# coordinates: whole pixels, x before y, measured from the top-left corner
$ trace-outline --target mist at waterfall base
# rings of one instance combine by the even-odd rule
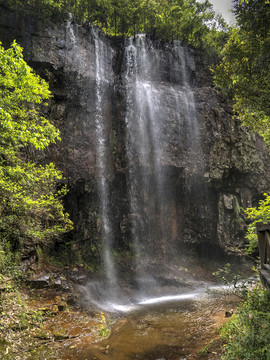
[[[198,203],[208,195],[198,179],[203,178],[204,168],[200,137],[200,127],[198,122],[194,92],[195,63],[190,49],[181,45],[178,40],[164,47],[144,34],[125,40],[120,79],[117,85],[114,81],[114,53],[101,31],[93,27],[91,31],[91,42],[94,47],[93,61],[89,63],[95,83],[90,102],[85,105],[91,117],[89,121],[94,122],[95,136],[95,175],[97,186],[99,210],[98,223],[99,242],[101,247],[100,270],[97,276],[92,276],[86,285],[80,287],[84,304],[91,303],[107,309],[119,309],[123,306],[147,301],[151,298],[160,298],[162,302],[168,295],[168,300],[190,298],[206,289],[204,281],[194,281],[194,268],[190,269],[184,254],[181,239],[187,223],[196,220],[196,212],[193,219],[185,219],[182,209],[194,200]],[[122,253],[115,239],[117,230],[114,224],[115,200],[112,189],[112,180],[114,176],[112,138],[113,131],[112,126],[107,120],[110,109],[108,97],[111,88],[121,87],[125,95],[125,108],[123,118],[126,170],[125,174],[126,192],[126,211],[122,223],[128,224],[128,238],[122,242],[128,244]],[[80,59],[76,52],[77,41],[72,24],[67,22],[67,38],[72,50],[73,61],[83,74],[87,73],[86,62]],[[196,190],[192,195],[193,199],[188,199],[184,189],[191,187]],[[175,188],[175,178],[179,178],[179,187]]]

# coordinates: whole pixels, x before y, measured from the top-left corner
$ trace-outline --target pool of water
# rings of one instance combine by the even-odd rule
[[[118,318],[111,328],[110,336],[95,343],[91,343],[86,331],[84,337],[80,337],[68,344],[68,348],[63,349],[64,358],[71,360],[185,360],[199,359],[199,350],[211,340],[217,338],[216,329],[226,321],[225,312],[236,307],[239,300],[233,297],[219,297],[212,295],[203,295],[189,296],[185,294],[183,295],[150,299],[145,300],[136,305],[130,305],[123,308],[119,308],[122,312],[118,314]]]

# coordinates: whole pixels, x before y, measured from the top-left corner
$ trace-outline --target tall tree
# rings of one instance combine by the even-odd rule
[[[266,0],[250,0],[247,2],[235,0],[234,7],[238,25],[233,32],[223,51],[223,61],[215,68],[215,78],[216,84],[222,87],[233,99],[235,112],[244,125],[257,132],[263,136],[266,142],[270,143],[270,41],[270,3]]]
[[[47,83],[34,73],[23,59],[22,48],[14,42],[11,47],[5,51],[0,42],[0,245],[3,249],[8,242],[14,248],[18,248],[26,242],[33,244],[42,243],[46,244],[56,236],[71,229],[72,224],[64,210],[61,197],[66,194],[66,187],[57,189],[62,177],[61,172],[57,170],[53,164],[43,166],[36,164],[33,160],[33,154],[43,150],[50,144],[60,140],[59,132],[42,114],[42,108],[51,96]]]

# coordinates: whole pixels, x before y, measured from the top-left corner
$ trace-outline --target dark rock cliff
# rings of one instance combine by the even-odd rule
[[[153,40],[152,45],[161,58],[161,63],[155,75],[165,106],[160,116],[163,120],[163,141],[167,144],[162,162],[162,166],[174,190],[167,193],[167,204],[166,232],[180,253],[185,249],[192,249],[204,255],[213,256],[213,249],[217,254],[236,242],[243,241],[246,220],[242,209],[256,204],[266,190],[269,179],[269,158],[262,140],[258,137],[250,134],[233,119],[230,105],[212,84],[207,62],[200,51],[188,49],[191,61],[186,64],[188,77],[195,99],[200,146],[193,154],[186,149],[186,140],[176,128],[175,104],[170,87],[183,81],[174,64],[169,61],[172,45]],[[58,24],[46,23],[23,17],[1,6],[0,19],[0,39],[6,47],[14,39],[24,47],[26,59],[35,70],[49,81],[54,97],[46,114],[61,130],[62,141],[47,151],[45,161],[53,161],[63,171],[70,190],[65,202],[75,226],[73,233],[68,235],[72,242],[72,249],[90,261],[98,251],[100,244],[100,225],[97,176],[97,126],[95,121],[98,87],[95,37],[97,33],[92,29],[67,22]],[[102,89],[102,117],[106,120],[104,124],[106,139],[106,177],[113,211],[112,232],[115,239],[115,248],[130,249],[129,242],[132,234],[131,220],[136,214],[130,213],[128,194],[125,115],[127,105],[125,71],[125,45],[123,40],[110,40],[98,33],[108,60],[104,66],[107,77]],[[150,165],[145,170],[150,182],[152,174]],[[149,241],[153,243],[157,235],[154,228]],[[152,212],[145,210],[145,216],[151,218]],[[166,248],[166,239],[161,242]],[[148,200],[151,205],[151,195]]]

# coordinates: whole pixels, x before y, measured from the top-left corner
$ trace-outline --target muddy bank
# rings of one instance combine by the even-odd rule
[[[26,282],[21,273],[17,273],[20,277],[13,276],[9,277],[0,274],[0,359],[13,360],[62,360],[63,346],[69,347],[69,341],[73,342],[78,338],[84,338],[87,336],[89,342],[101,341],[106,334],[101,330],[104,328],[104,314],[96,309],[91,308],[87,313],[80,308],[78,296],[74,290],[74,283],[65,277],[64,272],[54,269],[47,270],[46,273],[37,274]],[[79,268],[73,273],[80,274]]]

